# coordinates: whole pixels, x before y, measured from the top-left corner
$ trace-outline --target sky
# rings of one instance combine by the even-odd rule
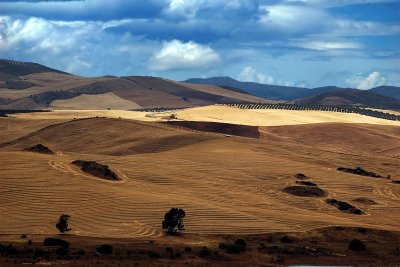
[[[311,88],[330,85],[366,89],[382,85],[400,86],[400,0],[158,0],[82,0],[36,1],[32,0],[18,1],[0,0],[0,58],[34,62],[82,76],[114,75],[118,76],[137,75],[157,76],[175,80],[221,76],[229,76],[239,80],[279,85],[298,86]]]

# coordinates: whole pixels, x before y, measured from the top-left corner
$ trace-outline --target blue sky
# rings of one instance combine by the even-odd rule
[[[385,84],[400,86],[400,0],[194,0],[141,0],[17,1],[0,0],[0,58],[36,62],[84,76],[117,75],[148,75],[180,80],[195,77],[228,76],[241,80],[281,85],[313,87],[332,85],[365,89]]]

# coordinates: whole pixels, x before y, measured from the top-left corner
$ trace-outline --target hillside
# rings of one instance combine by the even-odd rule
[[[394,98],[400,99],[400,87],[390,86],[378,86],[380,87],[373,88],[368,91],[385,96],[389,97]]]
[[[187,83],[201,84],[216,85],[223,86],[227,88],[231,87],[246,91],[256,96],[268,99],[277,100],[286,100],[291,99],[293,94],[303,91],[306,88],[296,87],[292,87],[272,85],[263,84],[251,82],[244,82],[238,81],[229,77],[214,77],[210,78],[194,78],[186,80]]]
[[[343,89],[321,94],[307,98],[292,101],[297,104],[310,105],[353,105],[371,107],[382,109],[387,109],[400,110],[400,100],[379,95],[366,90],[348,89]]]
[[[280,86],[238,81],[229,77],[213,77],[209,78],[192,78],[184,81],[188,83],[199,84],[217,85],[228,88],[236,88],[247,92],[259,97],[276,100],[292,101],[305,98],[310,98],[322,94],[326,94],[340,90],[349,90],[353,88],[342,88],[334,86],[328,86],[313,88],[312,89],[286,86]],[[400,99],[400,87],[390,86],[380,86],[366,91],[365,92],[375,93],[383,96]],[[393,100],[385,99],[387,100],[380,99],[379,106],[392,106]],[[365,94],[366,99],[364,100],[358,99],[359,103],[365,102],[366,103],[374,103],[370,101],[371,95]],[[337,103],[347,104],[346,103],[352,104],[354,101],[349,98],[347,102],[344,98],[341,102],[338,98]],[[359,97],[364,97],[360,92]],[[334,103],[333,99],[330,103]],[[315,100],[319,99],[318,96]],[[385,104],[383,103],[389,101]]]
[[[62,110],[50,112],[16,114],[0,119],[0,165],[5,167],[0,169],[0,198],[1,204],[0,244],[13,244],[20,252],[30,248],[58,253],[56,266],[69,265],[79,266],[94,259],[97,266],[105,260],[109,266],[131,266],[139,260],[138,266],[151,266],[163,264],[172,257],[166,248],[171,247],[182,255],[174,259],[173,266],[187,266],[187,257],[200,262],[190,266],[215,266],[209,262],[219,262],[223,266],[242,261],[241,266],[261,266],[280,255],[297,260],[301,257],[308,257],[307,263],[333,265],[343,264],[344,255],[352,253],[360,265],[360,257],[367,263],[371,251],[391,260],[398,241],[398,219],[400,188],[396,182],[400,176],[398,165],[400,155],[398,122],[353,114],[304,110],[251,110],[215,105],[176,111],[179,119],[165,123],[170,112],[149,112],[109,110],[89,111]],[[185,210],[185,233],[173,237],[163,233],[161,226],[164,214],[172,207],[179,207]],[[115,180],[104,179],[72,164],[78,160],[97,163],[113,172],[119,178]],[[71,244],[67,261],[61,263],[58,248],[42,247],[43,240],[49,236],[68,240]],[[239,254],[226,253],[221,247],[221,243],[231,243],[239,238],[246,240],[248,250]],[[54,224],[62,213],[70,215],[71,232],[60,236]],[[355,168],[359,166],[385,178],[374,178],[338,171],[338,167]],[[366,254],[348,251],[348,242],[356,237],[366,242],[368,249]],[[360,209],[361,214],[352,214],[328,203],[333,199]],[[95,248],[102,244],[111,244],[115,250],[114,255],[98,255]],[[290,189],[300,188],[306,192],[323,192],[318,196],[296,195]],[[0,266],[15,261],[15,253],[8,257],[1,256]],[[55,153],[39,153],[31,147],[46,147]],[[199,253],[206,246],[217,253],[209,256]],[[149,251],[158,251],[163,258],[149,258]],[[84,249],[85,256],[75,257],[77,249]],[[280,252],[271,254],[273,248],[278,248]],[[377,264],[377,266],[396,266],[392,264]],[[119,257],[113,263],[108,257]],[[260,264],[254,264],[254,258],[258,258]],[[292,244],[282,241],[285,236]],[[28,240],[33,240],[33,245],[27,245]],[[356,262],[348,261],[350,267]]]
[[[167,107],[171,108],[192,107],[220,103],[253,102],[265,102],[266,100],[249,94],[215,86],[210,90],[209,86],[188,86],[177,82],[155,77],[142,77],[138,76],[116,77],[110,76],[87,78],[66,73],[33,63],[4,60],[0,60],[0,109],[121,109],[132,109],[154,107]]]
[[[398,186],[384,179],[373,179],[337,172],[336,168],[342,166],[362,166],[382,175],[390,174],[394,177],[400,175],[395,158],[374,155],[370,142],[364,144],[367,154],[360,157],[353,153],[347,154],[279,141],[237,137],[226,138],[223,134],[195,132],[175,127],[142,122],[97,118],[56,123],[24,135],[0,148],[0,163],[9,168],[1,169],[0,174],[4,178],[0,186],[3,193],[0,198],[4,204],[0,208],[3,222],[0,226],[0,232],[15,233],[27,232],[56,233],[52,223],[59,212],[67,212],[73,217],[73,233],[86,236],[141,237],[161,237],[160,221],[166,209],[177,205],[187,211],[186,227],[188,233],[214,234],[226,234],[232,233],[251,234],[279,231],[299,231],[333,225],[376,227],[379,220],[379,229],[398,230],[395,211],[400,192]],[[293,174],[303,172],[330,194],[342,200],[350,201],[357,197],[363,196],[371,198],[380,204],[375,207],[361,206],[368,211],[368,216],[351,216],[329,206],[318,199],[296,197],[282,192],[286,185],[296,183]],[[115,183],[91,177],[69,164],[76,159],[93,160],[110,166],[123,180]],[[399,133],[395,129],[382,127],[377,130],[370,126],[371,131],[356,130],[352,131],[360,144],[367,137],[374,141],[376,132],[387,135],[386,140],[395,144]],[[57,154],[47,155],[20,151],[37,143],[43,143]],[[296,134],[296,129],[278,130],[288,138]],[[313,146],[326,142],[330,135],[314,140]],[[0,120],[15,120],[12,118],[4,118]],[[337,132],[343,126],[338,125]]]

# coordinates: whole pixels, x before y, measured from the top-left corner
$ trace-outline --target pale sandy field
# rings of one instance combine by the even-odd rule
[[[320,111],[304,111],[282,110],[261,110],[257,109],[249,110],[217,105],[164,112],[149,112],[116,110],[55,110],[49,113],[30,113],[13,115],[13,117],[24,119],[62,119],[85,118],[89,117],[102,116],[110,118],[119,118],[158,122],[158,121],[167,121],[170,114],[177,114],[177,120],[190,121],[220,122],[254,126],[272,126],[293,125],[323,123],[360,123],[380,125],[387,125],[400,126],[400,122],[381,119],[357,114]]]

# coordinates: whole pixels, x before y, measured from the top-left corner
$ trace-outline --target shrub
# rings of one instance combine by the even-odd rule
[[[292,243],[293,242],[292,239],[291,239],[287,236],[283,236],[280,240],[280,242],[285,243]]]
[[[219,246],[220,249],[224,249],[227,253],[234,254],[239,254],[240,252],[244,252],[247,250],[247,246],[246,242],[242,239],[238,239],[232,244],[230,244],[220,243]]]
[[[66,241],[62,239],[54,238],[46,238],[44,241],[44,245],[47,246],[58,246],[63,248],[68,249],[70,245],[69,242]]]
[[[355,251],[362,251],[366,250],[366,245],[361,241],[357,239],[353,239],[349,244],[349,246],[348,246],[350,250]]]
[[[148,254],[149,257],[152,258],[159,258],[162,256],[160,254],[154,251],[149,251]]]
[[[67,255],[69,251],[68,248],[65,248],[61,247],[56,250],[56,254],[61,256],[65,256]]]
[[[307,177],[305,174],[301,173],[297,173],[295,176],[296,178],[302,180],[302,179],[306,179]]]
[[[166,252],[173,253],[173,249],[170,247],[166,247]]]
[[[33,257],[35,258],[42,257],[44,257],[47,253],[48,255],[48,252],[44,250],[40,249],[35,249]]]
[[[179,252],[176,252],[174,255],[175,258],[179,258],[183,255]]]
[[[205,246],[204,245],[200,251],[200,255],[203,257],[206,257],[211,255],[212,254],[211,250],[207,249],[209,248]]]
[[[188,253],[192,252],[192,248],[190,247],[185,247],[185,252],[189,252]]]
[[[113,247],[111,245],[107,244],[103,244],[99,246],[96,250],[98,253],[103,254],[113,254]]]

